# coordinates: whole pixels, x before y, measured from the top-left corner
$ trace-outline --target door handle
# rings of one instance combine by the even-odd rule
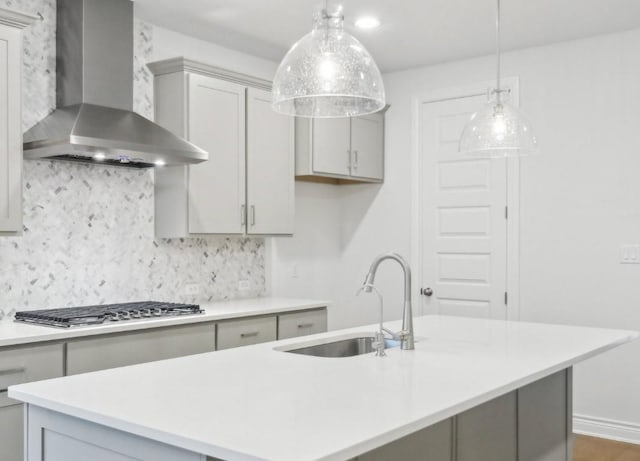
[[[352,152],[351,150],[347,150],[347,159],[348,157],[347,165],[349,173],[350,175],[352,171]]]
[[[354,155],[355,167],[353,168],[357,169],[359,165],[358,149],[354,151]]]
[[[420,290],[420,294],[427,297],[431,297],[433,294],[433,290],[430,288],[421,288]]]
[[[251,220],[250,222],[251,226],[255,226],[256,218],[255,210],[255,206],[253,205],[252,204],[250,208],[251,212]]]
[[[241,226],[244,226],[246,223],[246,205],[242,204],[244,205],[241,205]]]

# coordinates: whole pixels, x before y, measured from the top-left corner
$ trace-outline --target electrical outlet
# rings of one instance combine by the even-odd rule
[[[185,290],[187,295],[195,295],[199,294],[200,290],[200,285],[196,283],[189,283],[191,284],[187,284]]]
[[[640,245],[636,244],[631,245],[629,244],[625,244],[620,247],[620,264],[640,264]]]
[[[240,291],[244,291],[249,290],[250,286],[249,281],[247,280],[240,280],[238,283],[238,288]]]

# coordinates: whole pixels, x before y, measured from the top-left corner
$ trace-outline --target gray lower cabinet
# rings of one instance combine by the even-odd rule
[[[456,461],[486,461],[490,460],[511,461],[517,461],[517,396],[515,391],[469,410],[459,415],[456,419]]]
[[[50,378],[63,376],[63,344],[51,345],[8,348],[0,350],[0,461],[23,461],[23,405],[16,401],[8,398],[7,391],[8,386]]]
[[[414,461],[450,461],[453,459],[452,432],[453,428],[452,419],[448,419],[433,426],[424,429],[372,451],[357,457],[356,461],[389,461],[393,460]]]
[[[265,316],[220,322],[217,326],[217,350],[220,350],[277,340],[277,322],[275,316]]]
[[[414,461],[572,461],[572,369],[567,369],[485,403],[444,421],[357,457],[356,461],[389,461],[393,460]]]
[[[196,324],[177,326],[102,336],[74,341],[70,341],[67,345],[67,374],[69,375],[154,361],[207,352],[215,351],[215,323],[201,323]]]
[[[0,402],[0,458],[4,461],[19,461],[23,460],[23,432],[24,428],[23,413],[23,404],[13,404],[5,406]],[[0,400],[9,400],[6,396],[6,392],[0,394]]]
[[[327,332],[327,310],[324,308],[321,309],[282,314],[278,316],[278,339],[284,339],[314,334]]]
[[[29,421],[26,460],[51,461],[205,461],[205,456],[162,443],[75,418],[31,405],[28,414]]]
[[[566,372],[558,373],[518,390],[518,461],[559,461],[572,460],[572,413],[571,390],[572,382],[571,369]]]

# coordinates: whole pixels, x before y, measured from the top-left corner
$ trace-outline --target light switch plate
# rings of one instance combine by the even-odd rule
[[[625,244],[620,247],[620,264],[640,264],[640,244]]]

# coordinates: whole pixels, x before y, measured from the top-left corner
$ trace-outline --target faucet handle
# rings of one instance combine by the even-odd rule
[[[385,347],[385,340],[383,332],[380,331],[375,333],[375,335],[374,340],[372,344],[373,346],[376,350],[376,357],[382,357],[386,356]]]

